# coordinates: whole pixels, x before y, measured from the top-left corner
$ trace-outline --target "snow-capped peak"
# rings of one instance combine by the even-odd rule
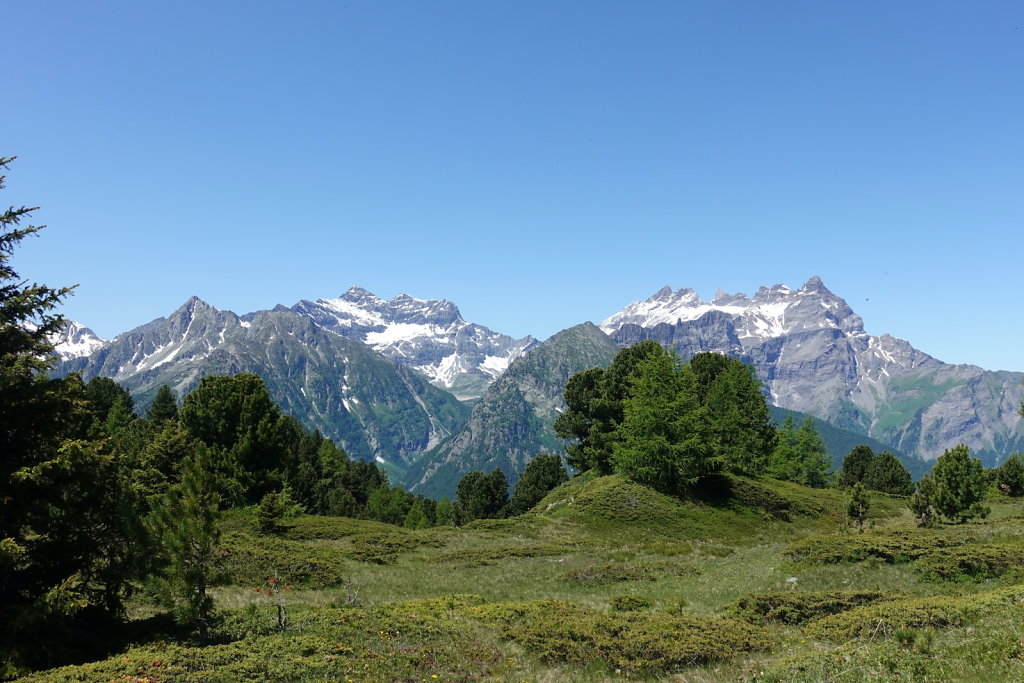
[[[404,293],[386,301],[359,286],[354,286],[337,299],[320,299],[316,301],[301,301],[290,309],[306,316],[319,326],[343,336],[365,343],[386,356],[429,377],[434,384],[450,390],[461,398],[474,398],[482,394],[484,387],[513,360],[537,343],[532,337],[517,340],[464,320],[457,306],[448,300],[418,299]]]
[[[819,277],[813,276],[797,291],[784,284],[777,284],[769,288],[762,286],[751,299],[742,293],[730,294],[720,289],[710,303],[705,302],[690,288],[673,291],[667,286],[644,301],[634,302],[601,323],[600,328],[609,335],[623,326],[633,324],[646,329],[661,324],[673,325],[697,319],[712,311],[718,311],[736,317],[735,325],[739,338],[769,338],[781,336],[797,329],[839,328],[852,333],[863,333],[862,321],[844,302],[829,291]]]
[[[95,351],[108,343],[108,341],[99,337],[90,329],[73,320],[66,320],[63,327],[51,340],[57,353],[61,360],[67,360],[91,355]]]

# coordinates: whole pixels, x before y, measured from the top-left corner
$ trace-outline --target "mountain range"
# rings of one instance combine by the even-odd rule
[[[946,364],[891,336],[868,336],[858,315],[815,276],[797,290],[779,284],[750,296],[721,292],[706,303],[693,290],[665,288],[595,324],[574,325],[541,343],[529,336],[518,340],[464,320],[452,301],[416,299],[404,294],[387,301],[355,286],[337,298],[324,298],[237,316],[193,297],[173,313],[106,341],[71,320],[55,342],[60,359],[55,373],[81,372],[85,380],[101,374],[122,383],[143,407],[165,382],[183,396],[205,375],[256,371],[285,411],[342,445],[352,456],[381,462],[394,480],[425,494],[450,493],[459,477],[469,470],[501,467],[513,481],[535,454],[561,449],[551,427],[563,405],[561,394],[568,376],[586,368],[607,365],[618,349],[649,338],[677,350],[683,359],[701,351],[724,352],[754,365],[773,406],[814,416],[834,428],[836,445],[861,438],[899,453],[917,474],[946,449],[964,442],[990,466],[1024,446],[1024,431],[1017,411],[1024,396],[1021,373],[987,371],[975,366]]]

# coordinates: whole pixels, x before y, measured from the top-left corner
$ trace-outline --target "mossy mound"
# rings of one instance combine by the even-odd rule
[[[747,596],[727,606],[726,615],[760,625],[772,621],[787,624],[803,624],[827,616],[840,613],[858,607],[896,598],[894,594],[878,591],[827,591],[800,593],[790,591],[755,594]]]
[[[636,530],[642,529],[649,544],[669,538],[676,542],[680,539],[702,540],[718,538],[740,539],[758,535],[772,526],[800,519],[802,523],[831,525],[840,516],[844,500],[835,492],[814,490],[773,480],[721,475],[710,477],[692,492],[680,497],[666,495],[632,481],[623,475],[599,476],[591,472],[574,478],[553,491],[533,509],[533,516],[555,521],[566,521],[583,526],[588,534],[635,538]]]

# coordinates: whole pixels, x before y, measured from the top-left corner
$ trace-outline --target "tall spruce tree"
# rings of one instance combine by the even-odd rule
[[[459,523],[463,524],[476,519],[493,518],[500,517],[508,501],[508,488],[507,479],[500,468],[496,468],[489,474],[477,471],[470,472],[463,476],[457,486],[457,513]]]
[[[1024,461],[1020,453],[1014,453],[995,471],[995,483],[1005,495],[1013,497],[1019,497],[1024,495]]]
[[[152,422],[161,422],[167,420],[177,420],[179,410],[176,397],[172,389],[168,385],[164,384],[158,390],[152,403],[146,413],[146,418]]]

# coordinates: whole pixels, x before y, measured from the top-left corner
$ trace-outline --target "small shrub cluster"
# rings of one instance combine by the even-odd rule
[[[270,536],[254,537],[232,533],[222,536],[221,548],[223,555],[223,583],[227,585],[259,586],[266,580],[268,572],[278,572],[284,581],[295,587],[308,588],[321,588],[341,583],[344,578],[341,569],[343,554],[336,549],[323,546],[314,546]]]
[[[898,630],[929,628],[943,628],[960,625],[991,609],[1019,602],[1024,598],[1024,585],[968,596],[935,596],[892,601],[863,606],[817,620],[808,626],[810,636],[842,641],[857,637],[869,637],[873,635],[890,637]]]
[[[408,533],[396,532],[372,532],[359,534],[351,537],[350,547],[344,551],[344,555],[354,560],[384,565],[394,563],[399,553],[412,551],[424,546],[438,547],[442,542],[435,537],[416,536]]]
[[[611,598],[609,604],[614,612],[629,612],[649,609],[653,604],[651,600],[643,597],[631,595],[619,595]]]
[[[689,666],[730,658],[745,652],[767,650],[772,640],[761,628],[735,620],[705,617],[690,617],[648,612],[624,612],[605,614],[570,603],[550,601],[536,601],[527,603],[509,603],[478,606],[467,611],[470,616],[501,628],[506,637],[534,653],[546,664],[584,664],[596,661],[627,674],[654,674],[676,671]]]
[[[533,544],[516,546],[503,546],[488,548],[472,548],[444,553],[431,558],[430,562],[457,565],[467,567],[473,567],[489,565],[505,559],[561,555],[572,549],[574,546],[551,544]]]
[[[656,577],[649,567],[638,565],[632,565],[619,563],[599,564],[563,572],[558,579],[571,583],[582,585],[598,585],[631,581],[655,581]]]
[[[968,581],[978,581],[997,577],[1024,564],[1024,546],[1019,542],[1006,542],[1004,543],[980,543],[945,549],[941,552],[933,552],[919,558],[915,564],[915,570],[920,572],[927,578],[935,580]]]
[[[786,554],[796,561],[808,564],[830,564],[859,562],[873,557],[887,563],[896,564],[912,561],[928,553],[961,545],[965,541],[936,533],[922,531],[913,534],[871,533],[847,536],[828,535],[811,537],[793,544],[787,549]]]
[[[340,517],[333,517],[306,515],[288,521],[283,527],[283,537],[292,540],[341,540],[360,533],[377,531],[391,526],[377,522]],[[389,531],[396,528],[392,527]]]
[[[828,591],[799,593],[791,591],[755,594],[747,596],[727,606],[726,615],[756,624],[762,624],[772,621],[787,624],[804,624],[826,616],[837,614],[857,607],[893,599],[893,594],[879,591]]]

